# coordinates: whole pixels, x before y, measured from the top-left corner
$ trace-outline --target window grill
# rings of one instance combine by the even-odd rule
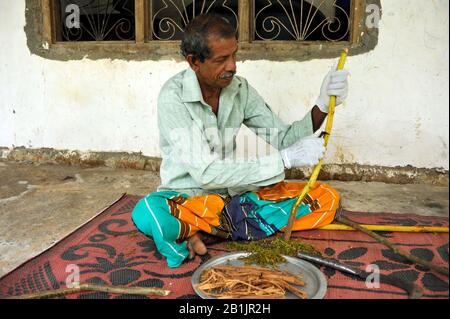
[[[275,1],[267,0],[255,0],[253,20],[254,28],[254,39],[259,40],[314,41],[348,41],[350,32],[350,16],[351,0],[279,0]]]
[[[57,39],[60,41],[131,41],[135,39],[135,4],[134,0],[60,0],[56,2],[57,17],[60,23],[57,32]]]
[[[132,56],[143,53],[150,58],[158,58],[162,57],[179,58],[179,43],[185,26],[199,14],[213,12],[225,17],[236,29],[239,39],[239,59],[266,58],[273,60],[295,59],[297,50],[306,50],[308,55],[313,55],[316,49],[328,48],[337,54],[345,47],[363,45],[362,39],[373,37],[373,33],[365,32],[364,24],[366,0],[40,0],[43,17],[43,39],[48,43],[50,48],[56,48],[58,54],[63,54],[63,47],[79,54],[83,54],[83,50],[91,52],[98,48],[105,48],[100,55],[107,57],[108,53],[115,57],[123,55]],[[71,9],[74,5],[78,7],[79,25],[75,23],[76,10]]]
[[[181,40],[183,31],[188,23],[197,16],[204,13],[215,13],[224,17],[238,30],[238,0],[193,0],[189,1],[183,0],[152,0],[151,10],[150,14],[152,18],[152,40]]]

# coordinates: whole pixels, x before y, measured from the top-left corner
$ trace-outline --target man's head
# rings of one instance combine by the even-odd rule
[[[236,71],[236,62],[237,42],[236,31],[230,23],[220,16],[212,14],[199,15],[186,26],[181,45],[181,52],[197,75],[199,81],[201,85],[216,89],[225,87],[229,85]]]

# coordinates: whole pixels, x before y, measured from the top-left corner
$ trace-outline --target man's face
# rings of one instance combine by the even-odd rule
[[[215,89],[224,88],[230,84],[236,71],[236,54],[238,49],[238,45],[237,41],[234,37],[226,39],[222,38],[213,37],[208,40],[208,46],[211,52],[210,57],[206,59],[204,63],[196,60],[191,66],[195,72],[201,85],[205,85]]]

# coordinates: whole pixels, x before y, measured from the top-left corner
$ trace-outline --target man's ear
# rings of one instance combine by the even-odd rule
[[[195,58],[193,54],[190,54],[186,56],[186,59],[192,69],[196,72],[198,70],[200,61],[196,58]]]

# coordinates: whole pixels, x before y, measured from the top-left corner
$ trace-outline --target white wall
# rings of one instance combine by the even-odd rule
[[[0,147],[26,146],[32,148],[46,147],[87,151],[142,151],[144,155],[159,156],[158,135],[156,124],[156,100],[160,87],[169,77],[185,68],[186,64],[172,61],[152,62],[130,62],[119,60],[88,60],[62,62],[47,60],[29,53],[23,28],[25,24],[25,1],[0,0],[0,36],[2,40],[0,47]],[[351,73],[350,95],[346,103],[338,108],[327,158],[328,163],[353,163],[389,166],[442,167],[448,170],[449,150],[449,17],[447,0],[424,1],[410,0],[382,0],[383,17],[380,23],[379,43],[373,52],[348,58],[347,68]],[[295,62],[247,61],[238,64],[238,72],[253,85],[286,122],[301,118],[313,104],[318,93],[322,79],[336,59]]]

